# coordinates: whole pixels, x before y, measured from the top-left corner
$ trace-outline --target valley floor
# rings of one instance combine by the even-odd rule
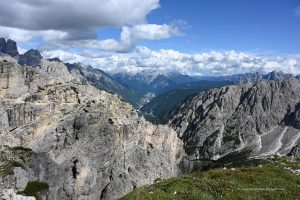
[[[236,168],[223,168],[215,169],[205,172],[186,175],[179,177],[166,180],[157,180],[155,184],[138,188],[121,199],[122,200],[164,200],[168,199],[189,200],[226,199],[230,200],[239,199],[266,199],[295,200],[300,199],[300,159],[294,159],[286,157],[274,160],[264,161],[261,165]]]

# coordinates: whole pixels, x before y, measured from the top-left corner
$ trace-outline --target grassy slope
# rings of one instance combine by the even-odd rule
[[[287,158],[282,158],[274,162],[260,166],[253,166],[237,168],[235,170],[227,169],[215,169],[205,172],[186,175],[181,177],[160,181],[155,184],[138,188],[121,199],[124,200],[153,200],[182,199],[186,200],[207,199],[226,199],[230,200],[239,199],[289,199],[293,200],[300,199],[300,175],[296,175],[284,168],[289,167],[296,169],[300,169],[300,159],[292,161]]]

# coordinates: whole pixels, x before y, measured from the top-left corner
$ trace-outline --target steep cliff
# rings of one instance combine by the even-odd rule
[[[179,173],[177,166],[182,152],[181,142],[174,131],[166,126],[155,126],[139,117],[131,105],[122,101],[117,95],[111,94],[87,84],[83,77],[77,77],[70,74],[66,66],[61,62],[42,60],[39,66],[34,67],[18,65],[16,60],[8,56],[2,56],[0,64],[0,143],[1,147],[0,178],[0,188],[21,191],[31,182],[36,181],[49,184],[49,191],[41,194],[41,197],[51,199],[115,199],[125,194],[138,186],[152,182],[157,178],[165,178],[175,176]],[[12,168],[14,173],[8,173],[7,168]]]
[[[7,42],[4,38],[0,38],[0,53],[8,54],[9,55],[13,57],[18,56],[19,56],[18,50],[17,47],[16,42],[10,39],[7,40]]]
[[[260,157],[271,156],[277,154],[285,155],[289,153],[293,147],[300,142],[299,117],[300,93],[300,81],[292,77],[287,80],[281,81],[262,81],[257,84],[248,84],[229,86],[200,93],[179,106],[171,113],[172,118],[170,122],[171,126],[176,129],[183,141],[190,160],[216,160],[225,156],[245,154],[246,157]]]

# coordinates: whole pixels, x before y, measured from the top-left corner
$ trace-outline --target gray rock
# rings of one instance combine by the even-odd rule
[[[298,143],[291,151],[288,155],[289,156],[298,157],[299,159],[300,155],[300,143]]]
[[[39,52],[39,51],[31,49],[32,50],[30,50],[26,52],[22,55],[20,56],[19,60],[19,64],[22,65],[33,66],[37,66],[41,64],[41,62],[42,58],[43,58]]]
[[[249,84],[229,86],[200,93],[196,96],[188,100],[173,111],[173,118],[169,124],[175,129],[184,142],[185,149],[189,155],[190,160],[199,159],[211,159],[215,160],[230,154],[240,152],[244,152],[251,156],[268,156],[278,154],[285,155],[300,141],[299,118],[300,88],[300,81],[292,77],[287,80],[281,81],[262,81],[257,84]]]
[[[6,48],[6,40],[4,38],[0,38],[0,53],[4,53]]]
[[[34,197],[30,197],[19,195],[17,195],[15,191],[12,189],[6,189],[8,190],[4,190],[2,195],[1,198],[3,200],[36,200],[36,198]]]
[[[0,38],[0,53],[8,54],[9,55],[13,57],[18,56],[19,54],[17,48],[16,42],[10,39],[9,38],[6,42],[4,38]]]
[[[4,147],[6,145],[10,147],[22,146],[32,149],[32,152],[26,154],[24,165],[28,181],[38,180],[49,184],[49,191],[46,195],[48,199],[116,199],[127,193],[136,187],[151,183],[158,178],[166,178],[177,176],[180,172],[178,166],[183,155],[182,148],[182,143],[174,130],[166,126],[156,126],[146,121],[138,115],[135,109],[116,95],[98,89],[83,81],[85,79],[77,74],[74,77],[63,63],[54,61],[42,60],[40,66],[36,67],[18,65],[13,59],[4,58],[10,62],[0,62],[0,72],[2,68],[4,73],[0,73],[0,117],[1,121],[0,132],[0,146]],[[14,189],[18,191],[24,181],[17,174],[9,176],[0,177],[0,182],[7,183],[0,185],[3,189]],[[0,154],[12,154],[5,148]],[[17,188],[13,177],[17,177],[18,186]],[[15,155],[21,155],[18,150]],[[14,159],[21,160],[14,156]]]

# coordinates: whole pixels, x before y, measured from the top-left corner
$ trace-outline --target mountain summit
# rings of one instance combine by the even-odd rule
[[[7,40],[7,42],[4,38],[0,38],[0,53],[8,54],[9,55],[13,57],[14,57],[19,55],[19,51],[18,53],[16,42],[10,39]]]

